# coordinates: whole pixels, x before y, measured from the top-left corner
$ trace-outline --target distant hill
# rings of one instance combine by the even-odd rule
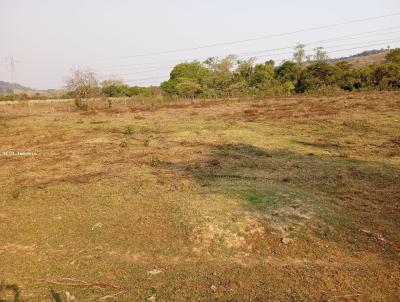
[[[11,83],[3,81],[0,81],[0,94],[9,94],[15,92],[34,92],[35,90],[31,88],[23,86],[19,84],[15,83]]]
[[[389,50],[383,49],[379,50],[371,50],[362,52],[351,56],[334,59],[331,61],[335,62],[342,61],[346,61],[350,63],[354,66],[356,67],[360,67],[365,66],[371,64],[378,64],[383,62],[385,58],[385,57],[389,52]]]

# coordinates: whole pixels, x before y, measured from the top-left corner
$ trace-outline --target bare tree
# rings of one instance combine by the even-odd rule
[[[301,65],[303,64],[306,57],[305,46],[306,45],[302,44],[298,43],[294,49],[293,58],[295,62],[299,65]]]
[[[72,73],[72,75],[66,79],[66,86],[67,90],[73,92],[75,100],[75,103],[77,107],[82,109],[86,107],[84,101],[86,98],[97,95],[98,89],[98,82],[95,73],[89,70],[84,71],[80,70],[77,70]]]
[[[234,69],[235,65],[239,58],[235,55],[231,54],[222,59],[220,59],[217,57],[211,57],[204,61],[204,64],[211,70],[215,72],[230,72]]]
[[[318,47],[313,51],[315,51],[314,56],[314,60],[317,61],[324,61],[328,60],[328,56],[326,51],[325,51],[323,47]]]

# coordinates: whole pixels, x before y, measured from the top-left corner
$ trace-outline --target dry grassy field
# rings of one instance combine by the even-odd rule
[[[18,286],[20,301],[52,301],[51,289],[66,302],[65,290],[69,292],[79,301],[396,301],[400,295],[400,92],[381,92],[318,96],[271,97],[260,100],[206,100],[163,102],[113,100],[111,108],[100,100],[89,104],[87,112],[74,108],[72,101],[58,102],[0,104],[0,282]],[[13,288],[0,291],[0,300],[12,301]]]

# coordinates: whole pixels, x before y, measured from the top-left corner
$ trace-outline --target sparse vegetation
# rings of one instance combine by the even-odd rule
[[[159,158],[157,156],[153,156],[151,157],[149,162],[151,167],[155,167],[159,166],[161,162]]]
[[[125,140],[124,140],[120,142],[120,147],[125,148],[129,147],[128,146],[128,142]]]
[[[11,191],[11,197],[15,200],[19,198],[20,194],[20,189],[18,188],[13,188]]]
[[[0,302],[300,302],[400,302],[400,77],[399,0],[365,1],[70,1],[0,0]]]
[[[126,129],[126,134],[128,135],[132,135],[134,131],[133,128],[133,126],[129,125],[128,125]]]
[[[299,95],[258,99],[173,101],[166,103],[155,102],[153,107],[138,102],[127,109],[122,101],[115,99],[111,111],[104,102],[95,102],[91,112],[71,111],[73,100],[50,111],[52,104],[43,102],[33,115],[28,115],[26,104],[8,104],[7,113],[0,111],[0,116],[9,127],[0,127],[3,150],[38,150],[35,156],[2,156],[0,174],[0,277],[9,284],[18,284],[21,300],[44,301],[57,294],[64,300],[66,291],[80,301],[115,299],[119,301],[145,300],[155,295],[156,301],[219,300],[324,301],[356,294],[360,300],[391,301],[399,296],[398,276],[399,266],[400,219],[398,210],[400,169],[400,140],[398,126],[400,115],[400,92],[341,92],[331,96]],[[298,70],[287,62],[279,74],[283,81],[291,80],[285,69]],[[269,75],[270,66],[259,69],[261,76]],[[130,127],[136,131],[128,137]]]

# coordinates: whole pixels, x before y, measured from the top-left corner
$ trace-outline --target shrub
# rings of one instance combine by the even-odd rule
[[[130,124],[128,127],[127,125],[126,134],[129,135],[133,134],[133,128]]]
[[[375,66],[372,71],[370,81],[371,79],[371,84],[380,90],[384,90],[399,89],[400,87],[400,64],[390,63],[386,63],[379,65]]]
[[[155,167],[159,166],[161,162],[161,161],[157,156],[153,156],[151,157],[149,162],[150,166]]]
[[[388,63],[400,64],[400,48],[399,48],[391,50],[388,54],[387,54],[385,58],[385,62]]]
[[[18,188],[13,188],[10,193],[12,198],[14,199],[18,199],[20,195],[20,189]]]
[[[296,92],[316,91],[323,90],[327,87],[338,87],[338,80],[340,72],[338,68],[324,61],[320,61],[315,63],[310,64],[307,68],[303,70],[301,74],[298,82],[296,86]]]

